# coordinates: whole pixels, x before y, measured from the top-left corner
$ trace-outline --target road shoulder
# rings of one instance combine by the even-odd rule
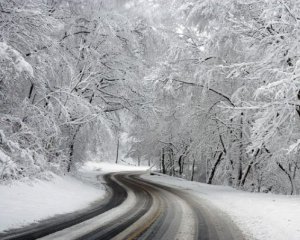
[[[206,203],[218,210],[217,213],[228,216],[229,225],[231,221],[242,230],[242,232],[246,239],[250,239],[263,240],[267,239],[280,240],[286,239],[293,240],[300,239],[300,204],[299,206],[300,196],[288,196],[260,193],[252,193],[241,191],[225,186],[214,186],[201,183],[188,181],[178,178],[159,175],[144,175],[143,178],[151,181],[185,191],[195,197],[206,201]]]

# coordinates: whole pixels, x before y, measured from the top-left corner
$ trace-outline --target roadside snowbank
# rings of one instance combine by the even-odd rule
[[[6,230],[13,228],[18,228],[53,216],[59,214],[63,214],[73,212],[89,206],[94,201],[101,199],[105,196],[105,188],[102,182],[101,176],[106,173],[112,172],[131,171],[144,171],[149,167],[144,167],[126,166],[103,162],[99,163],[95,162],[88,162],[80,168],[76,177],[68,176],[61,176],[53,175],[50,181],[42,180],[37,179],[29,182],[14,182],[10,185],[0,185],[0,232]]]
[[[300,196],[287,196],[259,193],[252,193],[235,190],[229,187],[219,186],[215,186],[194,182],[187,181],[182,179],[165,176],[151,175],[144,175],[143,178],[159,183],[185,190],[189,193],[208,201],[229,215],[232,219],[240,228],[248,239],[265,240],[300,240]]]
[[[5,185],[0,186],[0,232],[8,229],[21,227],[43,219],[51,217],[57,214],[69,213],[89,206],[92,202],[103,197],[106,191],[83,182],[73,177],[67,176],[59,177],[61,176],[54,175],[51,181],[39,180],[34,180],[29,183],[21,182],[16,182],[9,186]]]

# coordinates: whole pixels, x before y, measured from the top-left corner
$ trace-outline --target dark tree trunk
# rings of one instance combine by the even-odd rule
[[[282,171],[286,174],[290,182],[291,186],[291,190],[290,195],[293,195],[294,193],[295,185],[294,187],[294,182],[290,173],[283,167],[281,163],[277,162],[277,164]]]
[[[195,157],[193,157],[192,170],[191,177],[191,181],[195,180],[194,179],[195,163]]]
[[[31,82],[30,91],[29,89],[28,99],[31,99],[32,97],[34,86],[33,82],[32,84]]]
[[[243,187],[246,181],[247,177],[254,162],[253,159],[248,165],[242,178],[240,183],[240,187]]]
[[[243,187],[246,181],[247,177],[248,176],[251,169],[256,158],[260,151],[259,149],[258,149],[255,154],[253,158],[248,165],[241,180],[240,187]]]
[[[218,157],[218,158],[215,163],[213,167],[212,168],[210,175],[208,179],[207,184],[212,184],[212,181],[214,177],[216,170],[221,161],[223,154],[223,152],[221,152]]]
[[[76,138],[79,131],[82,125],[78,125],[75,131],[71,140],[70,146],[69,161],[67,167],[67,171],[70,172],[71,170],[71,168],[73,164],[73,163],[74,147]]]
[[[183,155],[180,155],[178,162],[179,168],[179,175],[181,176],[183,172],[183,157],[184,159]]]
[[[237,182],[237,186],[239,186],[240,185],[243,173],[242,169],[243,157],[243,151],[244,153],[243,144],[243,115],[244,115],[242,111],[241,115],[240,124],[241,124],[240,135],[240,153],[238,165],[238,169]]]
[[[293,179],[295,179],[297,170],[297,164],[296,162],[293,170]]]
[[[162,173],[165,174],[166,173],[165,160],[165,154],[164,150],[165,152],[164,148],[162,148],[161,163],[162,169]]]
[[[74,138],[73,137],[73,139],[70,145],[70,149],[69,160],[67,168],[67,172],[70,172],[71,170],[72,161],[74,152],[74,140],[73,142]]]
[[[115,164],[116,163],[117,164],[118,163],[119,153],[119,147],[120,141],[118,136],[117,143],[116,156]]]
[[[138,166],[140,166],[140,155],[138,155]]]
[[[171,168],[170,171],[169,175],[170,173],[170,176],[174,176],[175,175],[175,171],[174,167],[175,169],[174,156],[173,149],[170,145],[169,149],[169,153],[170,163],[171,167],[170,165]]]
[[[188,146],[186,146],[184,151],[182,155],[180,155],[178,162],[179,168],[179,172],[180,176],[182,176],[184,169],[184,163],[186,155],[188,150]]]
[[[296,106],[296,110],[299,116],[300,116],[300,107],[298,106]],[[300,90],[298,90],[297,97],[299,101],[300,99]]]

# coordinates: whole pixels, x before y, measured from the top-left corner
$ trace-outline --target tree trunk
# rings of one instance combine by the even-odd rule
[[[246,181],[246,179],[254,162],[253,159],[248,165],[242,178],[240,183],[240,187],[243,187]]]
[[[169,172],[170,176],[174,176],[175,175],[175,171],[174,167],[175,169],[174,155],[172,147],[170,145],[169,150],[169,156],[171,165],[170,174]]]
[[[221,161],[223,154],[223,152],[221,152],[218,157],[218,158],[215,163],[213,167],[212,168],[210,175],[208,179],[207,184],[212,184],[212,181],[215,174],[217,168]]]
[[[78,125],[75,131],[71,140],[70,147],[69,160],[67,168],[67,172],[70,172],[71,170],[71,168],[73,164],[73,162],[74,148],[76,137],[82,125]]]
[[[281,163],[277,162],[277,164],[282,171],[286,174],[290,182],[291,186],[291,190],[290,195],[293,195],[295,191],[295,187],[294,182],[290,173],[283,167]]]
[[[140,155],[138,155],[138,166],[140,166]]]
[[[243,187],[246,181],[246,179],[251,169],[256,158],[260,151],[259,148],[254,155],[253,158],[248,165],[241,180],[240,187]]]
[[[240,125],[241,123],[240,132],[240,153],[238,165],[237,183],[237,186],[240,186],[241,181],[243,172],[242,170],[243,156],[244,149],[243,148],[243,111],[241,114]]]
[[[180,155],[178,162],[179,168],[179,175],[182,176],[183,170],[183,155]]]
[[[293,179],[295,179],[297,170],[297,164],[296,162],[293,170]]]
[[[34,88],[34,84],[32,82],[30,88],[28,95],[28,99],[31,99],[32,97],[33,92]],[[33,105],[34,101],[33,102],[34,98],[33,98],[33,100],[31,102]]]
[[[162,173],[165,174],[166,173],[165,162],[165,157],[164,148],[162,148],[161,163],[162,169]]]
[[[194,179],[194,175],[195,161],[195,157],[193,156],[192,170],[191,177],[191,181],[195,180]]]
[[[119,148],[120,140],[118,136],[117,143],[116,156],[115,163],[117,164],[118,163],[119,153]]]
[[[184,161],[187,153],[188,147],[189,146],[186,146],[184,152],[183,151],[182,156],[181,154],[178,161],[179,169],[179,175],[182,176],[184,169]]]

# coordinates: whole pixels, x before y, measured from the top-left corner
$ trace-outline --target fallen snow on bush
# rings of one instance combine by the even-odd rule
[[[2,60],[2,59],[11,61],[13,63],[16,70],[21,73],[22,72],[26,72],[31,76],[33,77],[34,75],[34,71],[32,67],[23,57],[17,50],[8,45],[4,42],[0,42],[0,60]]]

